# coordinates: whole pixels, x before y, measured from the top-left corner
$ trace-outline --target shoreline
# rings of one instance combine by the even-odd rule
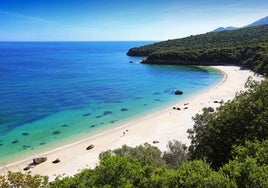
[[[165,109],[159,111],[155,111],[151,114],[132,119],[121,125],[112,129],[103,132],[75,142],[70,144],[59,147],[41,154],[40,156],[46,156],[48,160],[44,163],[38,165],[31,169],[32,174],[48,175],[50,181],[54,179],[58,176],[69,176],[73,175],[83,168],[94,168],[98,162],[98,155],[103,151],[120,147],[125,144],[131,146],[136,146],[147,142],[158,147],[159,149],[163,151],[168,141],[175,139],[189,146],[190,140],[186,137],[189,135],[185,132],[193,126],[192,118],[196,113],[200,113],[202,108],[211,106],[211,107],[215,108],[220,105],[214,102],[215,100],[219,101],[224,100],[224,102],[233,98],[236,92],[243,90],[245,82],[250,75],[259,80],[262,78],[255,76],[253,72],[248,70],[241,70],[240,67],[232,66],[211,66],[219,70],[224,74],[224,78],[218,83],[206,91],[202,91],[185,98],[177,104]],[[22,169],[32,162],[32,158],[28,159],[25,159],[12,163],[0,168],[0,174],[6,174],[7,170],[16,171],[23,171]],[[96,146],[91,150],[87,151],[86,147],[92,143]],[[57,164],[50,163],[57,158],[58,158],[62,161]],[[173,106],[180,107],[180,111],[172,109]],[[161,143],[155,144],[151,143],[156,140]]]

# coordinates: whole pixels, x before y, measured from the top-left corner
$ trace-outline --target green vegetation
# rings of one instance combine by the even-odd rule
[[[247,84],[248,90],[240,93],[233,100],[226,103],[217,110],[216,112],[212,113],[205,109],[202,114],[198,114],[193,118],[195,123],[192,130],[188,130],[191,141],[190,152],[193,159],[204,159],[211,163],[212,167],[216,169],[223,165],[231,159],[231,150],[233,145],[243,145],[248,140],[252,141],[257,140],[261,141],[268,138],[268,82],[264,81],[260,84],[248,80]]]
[[[17,172],[8,172],[7,176],[0,176],[0,187],[2,188],[6,188],[15,187],[13,188],[19,187],[23,187],[21,188],[28,187],[48,187],[49,185],[48,181],[48,177],[46,176],[34,175],[34,176],[29,173],[30,172],[23,174],[25,173]]]
[[[219,32],[213,32],[179,39],[175,39],[135,48],[130,49],[127,54],[133,56],[149,56],[143,60],[142,63],[155,64],[164,64],[187,65],[222,65],[231,64],[249,68],[256,72],[263,74],[268,74],[268,25],[262,25],[264,26],[249,27],[236,30]]]

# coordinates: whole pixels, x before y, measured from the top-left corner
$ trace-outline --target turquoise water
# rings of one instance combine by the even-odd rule
[[[67,141],[80,135],[90,134],[127,121],[127,119],[142,115],[154,109],[164,108],[172,103],[201,90],[211,87],[221,81],[223,75],[215,70],[201,67],[165,66],[147,65],[139,64],[141,57],[130,57],[125,54],[129,48],[151,43],[149,42],[37,42],[32,43],[24,42],[2,42],[0,46],[0,97],[0,162],[14,161],[19,157],[29,155]],[[173,95],[176,89],[183,90],[184,94],[180,96]]]

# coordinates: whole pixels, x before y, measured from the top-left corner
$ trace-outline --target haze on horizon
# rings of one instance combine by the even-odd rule
[[[231,26],[242,27],[266,16],[268,12],[268,0],[239,0],[235,1],[229,0],[205,0],[201,1],[195,0],[191,1],[183,0],[137,0],[133,1],[125,0],[97,0],[99,1],[83,0],[8,0],[6,1],[0,0],[0,41],[119,41],[123,40],[127,41],[140,40],[164,40],[183,37],[191,35],[209,32],[221,26]]]

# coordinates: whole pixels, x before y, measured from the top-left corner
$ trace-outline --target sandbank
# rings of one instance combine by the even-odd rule
[[[243,87],[250,75],[256,80],[261,80],[262,77],[253,73],[252,71],[240,69],[240,67],[232,66],[212,66],[223,72],[225,75],[224,79],[218,84],[207,90],[188,97],[182,101],[168,108],[152,114],[148,116],[137,119],[115,129],[107,131],[98,135],[80,141],[39,155],[47,157],[47,161],[32,168],[30,170],[33,174],[48,175],[50,182],[57,177],[60,176],[64,177],[73,175],[85,168],[94,168],[98,163],[98,155],[103,151],[118,148],[125,144],[129,146],[136,146],[148,142],[148,143],[156,146],[163,151],[166,149],[167,142],[174,139],[180,141],[186,145],[190,145],[190,141],[188,138],[187,129],[192,128],[194,123],[192,118],[195,114],[200,113],[204,107],[210,107],[217,108],[220,104],[214,102],[223,100],[225,102],[235,97],[236,92],[246,89]],[[7,174],[7,170],[14,171],[19,171],[24,172],[23,170],[28,164],[32,163],[32,159],[26,159],[0,168],[0,175]],[[89,150],[85,150],[90,144],[94,144],[94,148]],[[60,162],[56,164],[51,163],[59,157]],[[179,108],[182,110],[174,110],[173,107]],[[160,141],[154,145],[153,141]]]

